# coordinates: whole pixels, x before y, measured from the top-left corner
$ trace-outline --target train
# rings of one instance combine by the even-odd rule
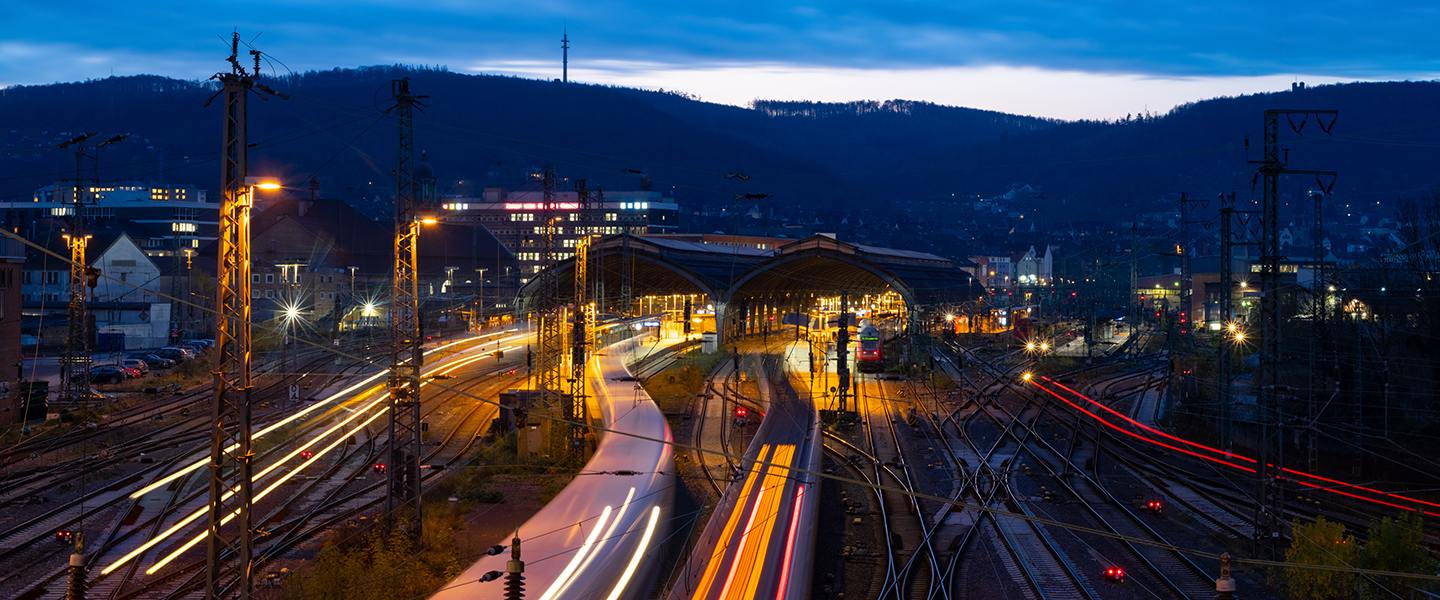
[[[857,332],[859,348],[857,359],[857,367],[859,371],[869,373],[880,372],[884,370],[884,341],[880,331],[870,322],[866,322]]]

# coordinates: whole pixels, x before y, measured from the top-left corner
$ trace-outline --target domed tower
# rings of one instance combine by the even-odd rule
[[[432,167],[426,160],[426,152],[422,150],[422,160],[415,166],[413,178],[416,188],[416,202],[422,204],[433,204],[437,202],[437,180]]]

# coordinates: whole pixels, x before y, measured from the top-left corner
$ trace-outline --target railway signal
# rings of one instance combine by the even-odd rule
[[[61,530],[56,532],[56,542],[62,544],[69,544],[73,543],[73,532],[66,530]]]
[[[301,455],[303,459],[307,459],[307,460],[313,457],[313,452],[308,450],[302,452]]]
[[[378,463],[373,466],[374,472],[383,476],[386,472],[386,465],[382,463]]]
[[[1146,510],[1157,514],[1162,512],[1163,506],[1161,501],[1151,501],[1147,502],[1146,506]]]
[[[1105,578],[1109,581],[1118,583],[1124,581],[1125,573],[1120,567],[1108,567],[1105,572]]]

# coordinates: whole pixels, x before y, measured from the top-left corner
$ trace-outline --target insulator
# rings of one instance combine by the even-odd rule
[[[522,600],[524,597],[524,577],[521,573],[506,573],[505,596],[506,600]]]
[[[88,586],[87,579],[88,569],[85,565],[86,561],[85,555],[79,553],[71,554],[69,572],[69,579],[65,599],[70,600],[85,600]]]

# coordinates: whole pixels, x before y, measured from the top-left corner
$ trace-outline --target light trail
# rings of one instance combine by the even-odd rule
[[[759,541],[746,550],[737,562],[745,567],[742,588],[732,590],[732,594],[727,597],[736,600],[748,600],[756,598],[761,573],[764,569],[780,506],[783,500],[783,492],[795,446],[787,445],[779,448],[776,453],[779,458],[771,465],[765,488],[760,492],[771,491],[762,505],[757,499],[757,513],[760,518]],[[727,598],[722,592],[722,598]]]
[[[1118,426],[1106,420],[1078,405],[1066,399],[1055,392],[1032,380],[1036,387],[1048,393],[1105,425],[1133,437],[1182,453],[1223,464],[1252,473],[1254,473],[1255,469],[1242,466],[1161,442],[1140,435]]]
[[[342,397],[388,374],[390,369],[385,369],[332,395],[324,400],[315,403],[305,409],[267,427],[252,435],[252,439],[257,439]],[[138,498],[208,464],[209,457],[199,460],[131,494],[130,498]],[[457,344],[476,341],[477,337],[454,342],[429,350],[426,354],[436,352]],[[501,343],[527,338],[529,334],[522,334],[495,341]],[[462,354],[481,347],[488,342],[480,341],[475,347],[456,354]],[[234,451],[239,445],[231,445],[225,452]],[[501,351],[516,348],[508,347]],[[500,334],[515,330],[509,330]]]
[[[580,565],[586,558],[605,525],[612,510],[612,506],[606,505],[592,531],[575,555],[548,590],[541,596],[539,600],[550,600],[556,597],[568,584],[572,577],[577,571]],[[615,522],[618,523],[620,519],[618,517]]]
[[[283,464],[319,442],[347,424],[359,418],[388,398],[390,394],[386,393],[353,412],[343,420],[310,440],[278,461],[252,477],[252,481],[257,481]],[[197,511],[102,570],[102,574],[107,574],[166,539],[178,531],[206,514],[208,506]],[[317,458],[366,426],[388,410],[387,406],[363,423],[349,430],[334,443],[297,467],[283,478],[281,482],[289,479],[309,465],[314,463]],[[470,358],[457,364],[438,367],[430,373],[449,372],[491,356],[494,352]],[[337,396],[347,393],[356,387],[385,374],[380,373],[335,395]],[[238,492],[238,486],[228,491],[223,498],[228,499]],[[166,478],[172,480],[195,469],[191,468]],[[504,348],[500,351],[516,348],[512,346]],[[181,550],[191,547],[193,542]],[[253,499],[258,500],[263,493]],[[159,486],[152,484],[151,489]],[[202,467],[207,461],[201,461]],[[173,555],[166,561],[173,560]],[[208,530],[201,535],[208,534]],[[422,383],[422,387],[428,383]]]
[[[208,511],[207,507],[198,510],[157,536],[147,541],[143,545],[127,554],[102,570],[101,575],[108,574],[125,563],[166,539],[177,531],[204,515]],[[286,457],[287,459],[316,443],[335,430],[362,416],[370,409],[386,399],[387,395],[377,399],[365,407],[353,413],[343,421],[336,425]],[[238,487],[230,489],[223,498],[228,499],[238,492]],[[341,440],[347,438],[360,428],[349,430]],[[271,466],[266,472],[276,467]],[[257,475],[255,479],[261,477]]]
[[[577,570],[576,575],[566,582],[559,589],[553,596],[557,598],[564,594],[580,573],[583,573],[596,556],[598,556],[612,536],[624,518],[632,501],[636,488],[632,487],[629,492],[625,501],[621,506],[619,515],[612,521],[609,530],[599,539],[599,544],[591,554]],[[556,588],[552,584],[552,590]]]
[[[796,489],[796,495],[785,550],[783,556],[782,566],[776,598],[784,598],[790,572],[790,566],[793,559],[793,553],[798,524],[801,516],[805,485],[799,484]]]
[[[657,505],[652,508],[650,519],[635,552],[613,591],[606,600],[617,600],[625,589],[647,550],[660,516],[660,507]]]
[[[722,542],[731,538],[740,519],[745,513],[743,507],[749,503],[744,503],[752,491],[762,469],[763,462],[768,456],[771,448],[770,444],[764,444],[757,456],[756,462],[752,466],[740,493],[737,497],[737,506],[731,513],[712,551],[711,559],[707,562],[705,572],[694,596],[695,600],[700,600],[707,597],[710,589],[717,575],[726,547]]]
[[[296,475],[305,467],[317,461],[327,453],[345,442],[348,436],[338,438],[328,446],[317,453],[296,469],[287,473],[252,499],[258,501]],[[148,576],[153,574],[183,553],[208,537],[210,533],[207,529],[145,571]],[[385,409],[378,411],[358,427],[364,427],[388,412],[388,406]],[[222,519],[220,526],[224,526],[240,513],[238,509]],[[203,513],[208,512],[208,507],[198,512]]]
[[[1253,474],[1256,469],[1244,467],[1218,459],[1175,447],[1124,429],[1069,401],[1037,382],[1036,386],[1090,416],[1103,424],[1141,440],[1190,455],[1240,469]],[[1430,502],[1340,481],[1287,468],[1280,468],[1282,472],[1322,481],[1344,487],[1366,491],[1374,494],[1421,504],[1440,507],[1440,504]],[[1206,448],[1221,454],[1246,460],[1254,464],[1255,460],[1171,436],[1139,423],[1067,387],[1056,383],[1055,385],[1100,407],[1143,429],[1195,446]],[[1405,506],[1357,494],[1344,492],[1337,489],[1308,483],[1291,479],[1294,483],[1312,489],[1330,492],[1387,506],[1418,512],[1432,516],[1440,516],[1440,514],[1413,507]],[[1266,463],[1271,467],[1275,465]]]
[[[753,546],[748,544],[750,535],[755,529],[757,518],[764,514],[762,521],[773,521],[773,509],[777,503],[773,495],[769,499],[766,492],[783,485],[794,450],[794,445],[782,445],[777,447],[773,458],[766,471],[766,476],[756,495],[749,519],[742,533],[725,582],[718,598],[725,600],[732,597],[730,593],[741,563],[752,568],[758,556],[763,557],[764,545],[768,540],[770,528],[766,526],[759,534],[762,542]],[[754,598],[753,588],[758,583],[749,576],[754,573],[748,573],[744,576],[746,592],[733,597],[744,599]]]

